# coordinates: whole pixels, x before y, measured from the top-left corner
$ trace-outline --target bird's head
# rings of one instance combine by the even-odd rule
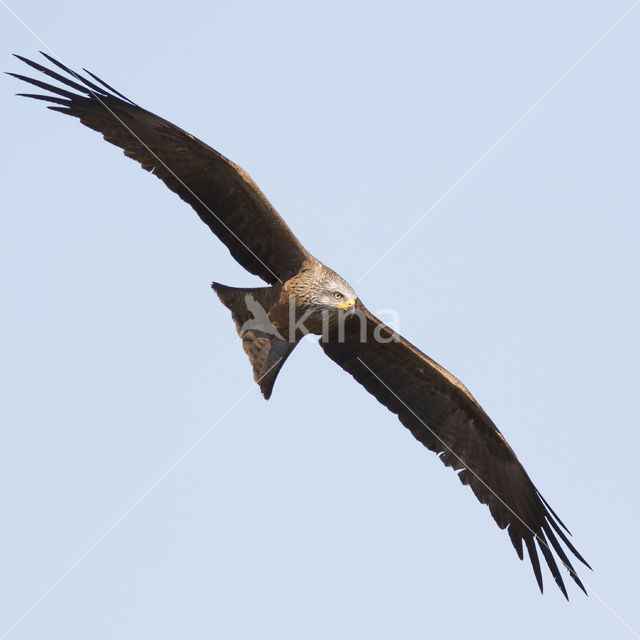
[[[340,310],[353,314],[356,308],[357,295],[351,286],[341,277],[336,273],[327,269],[327,272],[320,282],[316,292],[316,298],[315,303],[329,310]]]

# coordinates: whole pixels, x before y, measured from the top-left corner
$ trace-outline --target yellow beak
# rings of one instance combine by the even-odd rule
[[[336,304],[344,310],[346,311],[353,307],[355,305],[355,301],[354,299],[350,299],[345,302],[336,302]]]

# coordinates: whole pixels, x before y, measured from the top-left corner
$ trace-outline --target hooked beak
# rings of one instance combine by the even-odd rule
[[[351,313],[351,314],[355,313],[355,301],[354,299],[350,299],[344,302],[336,302],[337,306],[341,307],[342,309]]]

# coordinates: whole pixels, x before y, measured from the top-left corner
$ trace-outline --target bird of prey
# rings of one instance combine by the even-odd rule
[[[186,131],[140,107],[87,70],[84,77],[43,52],[56,70],[17,55],[21,61],[57,82],[11,74],[47,93],[43,94],[18,94],[52,103],[48,108],[78,118],[84,125],[101,133],[105,140],[117,146],[187,202],[245,269],[268,283],[266,287],[248,289],[211,285],[224,305],[228,306],[263,395],[268,399],[281,366],[306,332],[321,335],[320,344],[325,353],[401,420],[419,442],[438,455],[445,465],[453,468],[463,485],[468,485],[481,503],[486,504],[499,527],[506,530],[520,560],[527,551],[540,591],[543,585],[539,551],[563,595],[568,598],[559,563],[586,594],[585,588],[572,565],[565,547],[582,563],[589,566],[568,538],[569,531],[538,491],[505,438],[464,385],[458,379],[371,314],[345,280],[310,254],[302,245],[247,173],[240,167]]]

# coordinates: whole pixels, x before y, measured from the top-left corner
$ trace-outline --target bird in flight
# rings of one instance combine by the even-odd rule
[[[212,287],[231,314],[253,369],[254,376],[266,400],[270,397],[278,372],[301,338],[308,333],[318,334],[323,351],[395,415],[420,443],[435,453],[446,466],[453,468],[463,485],[468,485],[501,529],[505,529],[521,560],[526,548],[539,588],[543,590],[540,551],[559,589],[568,598],[559,563],[586,594],[564,547],[590,568],[568,538],[569,531],[536,488],[508,442],[468,390],[458,379],[371,314],[344,279],[307,251],[247,173],[242,168],[184,130],[142,108],[85,69],[87,76],[79,75],[49,55],[42,53],[56,70],[20,56],[15,57],[59,84],[17,74],[9,74],[48,93],[44,94],[17,94],[51,103],[48,108],[75,117],[155,175],[192,208],[246,270],[259,277],[269,286],[256,288],[235,288],[213,283]]]

